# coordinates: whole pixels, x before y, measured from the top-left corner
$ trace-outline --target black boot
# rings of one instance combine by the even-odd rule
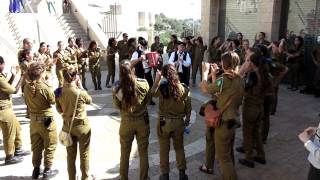
[[[14,155],[15,156],[20,156],[18,157],[30,155],[31,154],[30,151],[26,151],[21,149],[16,149]]]
[[[255,157],[254,156],[254,161],[264,165],[266,164],[266,160],[261,158]]]
[[[254,168],[255,164],[254,166],[254,162],[246,159],[239,159],[239,163],[250,168]]]
[[[12,156],[14,155],[10,155],[6,157],[5,160],[5,165],[10,165],[19,163],[23,161],[23,158],[22,157]]]
[[[32,173],[32,179],[38,179],[40,175],[40,168],[39,167],[35,167]]]
[[[185,170],[179,170],[179,180],[188,180],[188,176],[185,174]]]
[[[58,170],[52,170],[49,168],[45,168],[44,172],[43,173],[43,179],[50,179],[56,176],[59,172]]]
[[[167,173],[163,173],[165,174],[161,174],[159,178],[159,180],[169,180],[169,174]]]
[[[98,90],[102,90],[100,83],[98,86]]]
[[[245,151],[243,147],[241,146],[240,146],[236,148],[236,151],[240,153],[245,153]]]

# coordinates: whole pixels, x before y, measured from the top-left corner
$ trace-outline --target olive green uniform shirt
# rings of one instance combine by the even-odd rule
[[[58,50],[53,53],[53,58],[56,59],[56,67],[57,69],[61,69],[68,66],[70,64],[68,64],[71,60],[71,56],[70,56],[68,51],[64,50]]]
[[[89,50],[88,55],[89,61],[89,65],[90,67],[94,66],[98,64],[101,57],[101,53],[99,51],[95,51]]]
[[[195,45],[197,46],[194,46],[193,64],[201,64],[204,58],[205,46],[199,45]]]
[[[121,40],[117,43],[117,47],[119,52],[119,59],[120,61],[128,58],[129,56],[129,46],[127,41]]]
[[[158,52],[159,54],[163,54],[164,45],[161,43],[153,43],[151,46],[151,51],[154,52]]]
[[[213,83],[208,85],[208,92],[213,95],[216,95],[217,104],[217,108],[220,109],[225,105],[231,96],[236,95],[236,96],[232,101],[232,102],[225,111],[222,115],[222,119],[225,121],[232,119],[234,119],[237,115],[238,108],[240,105],[242,101],[243,94],[244,88],[244,84],[243,79],[239,76],[238,75],[233,78],[228,77],[228,75],[224,74]]]
[[[179,88],[179,91],[183,94],[180,102],[178,102],[171,96],[168,98],[164,98],[160,90],[154,88],[156,85],[152,88],[152,95],[155,97],[159,97],[159,116],[162,116],[168,118],[183,118],[188,114],[190,114],[191,110],[192,110],[190,93],[188,88],[180,83],[178,84]]]
[[[68,63],[71,64],[75,64],[77,63],[78,53],[79,55],[79,51],[75,46],[71,47],[69,46],[64,50],[68,51],[69,58],[70,58]]]
[[[221,59],[221,51],[218,49],[211,46],[210,48],[209,46],[209,53],[208,62],[211,63],[219,63]]]
[[[43,82],[39,81],[34,81],[36,82],[27,83],[24,87],[24,97],[30,113],[30,115],[47,116],[53,116],[54,114],[51,105],[55,104],[55,96],[54,94],[48,85]]]
[[[123,110],[125,106],[125,103],[121,98],[117,97],[116,92],[113,92],[113,102],[116,108],[120,109],[121,119],[140,118],[144,116],[147,111],[147,105],[149,97],[149,86],[148,82],[144,79],[137,79],[136,82],[136,87],[138,102],[135,106],[131,112]],[[119,94],[119,91],[123,91],[120,89],[117,94]]]
[[[16,90],[13,86],[9,84],[7,80],[3,74],[0,74],[0,110],[0,121],[5,121],[9,120],[8,118],[4,118],[4,116],[7,111],[11,106],[12,108],[12,101],[11,94],[13,94],[17,91]]]
[[[73,114],[75,106],[76,99],[79,88],[74,84],[64,84],[63,88],[61,89],[61,93],[58,98],[57,96],[56,99],[56,108],[58,112],[62,114],[64,121],[71,121]],[[79,121],[87,120],[86,104],[90,104],[92,103],[92,99],[90,95],[85,91],[80,89],[80,93],[76,110],[74,121],[74,125],[78,123],[76,122]]]

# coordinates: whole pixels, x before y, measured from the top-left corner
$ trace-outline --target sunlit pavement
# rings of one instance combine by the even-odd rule
[[[306,159],[307,153],[297,137],[298,133],[308,126],[317,125],[319,121],[318,115],[320,104],[319,99],[289,91],[283,86],[280,91],[279,106],[276,116],[271,116],[271,130],[268,142],[265,147],[267,159],[267,165],[262,165],[256,164],[256,169],[249,169],[235,162],[239,179],[244,180],[299,180],[306,179],[307,171],[309,166]],[[88,115],[92,129],[90,163],[90,174],[97,179],[119,179],[119,173],[120,145],[118,132],[120,124],[119,113],[112,104],[111,90],[105,88],[101,91],[89,90],[93,88],[91,77],[88,73],[87,78],[89,93],[93,99],[93,104],[87,107]],[[215,175],[207,175],[200,172],[198,167],[204,162],[205,138],[205,125],[202,118],[197,114],[200,106],[207,98],[199,93],[199,88],[192,88],[192,101],[193,109],[190,130],[190,134],[185,134],[185,149],[186,153],[189,179],[194,180],[219,179],[221,173],[217,162],[215,166]],[[151,179],[157,179],[160,173],[159,166],[159,147],[156,134],[157,106],[149,106],[151,132],[149,140],[149,162],[150,166],[149,175]],[[4,154],[2,145],[0,145],[0,179],[30,179],[33,168],[30,156],[25,157],[24,162],[20,164],[8,166],[3,166],[4,160]],[[22,126],[24,148],[30,151],[29,120],[25,119],[25,105],[22,97],[18,96],[14,98],[14,109]],[[53,168],[57,169],[61,172],[54,179],[61,180],[68,179],[67,171],[66,152],[65,148],[59,144],[56,151]],[[130,169],[129,176],[131,180],[139,180],[139,163],[136,142],[134,142],[132,148]],[[178,172],[175,166],[175,154],[172,146],[170,154],[171,179],[178,179]],[[236,145],[240,145],[242,140],[241,128],[237,132]],[[55,116],[58,126],[58,134],[62,125],[62,120],[60,114]],[[103,72],[102,84],[104,85],[107,72]],[[80,169],[78,164],[77,176],[81,177]],[[236,153],[236,160],[244,155]]]

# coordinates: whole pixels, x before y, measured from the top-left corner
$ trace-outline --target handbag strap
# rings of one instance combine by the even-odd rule
[[[77,94],[76,102],[75,103],[75,107],[73,113],[72,119],[70,125],[68,134],[70,135],[74,120],[76,112],[78,101],[80,93],[80,89],[78,89]]]

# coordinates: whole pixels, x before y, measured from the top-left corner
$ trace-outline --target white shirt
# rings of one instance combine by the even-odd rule
[[[176,66],[178,68],[178,72],[180,73],[184,73],[183,72],[182,66],[189,67],[191,64],[191,59],[189,55],[189,53],[185,52],[180,52],[176,51],[178,52],[171,53],[171,55],[169,59],[168,64],[172,64]],[[176,53],[178,53],[178,60],[176,62],[174,62]],[[186,60],[183,60],[183,55],[184,57],[185,53],[187,53],[186,58]],[[179,60],[180,58],[181,60],[180,62]]]
[[[131,61],[139,59],[138,55],[139,57],[139,55],[137,51],[136,51],[132,54]],[[152,69],[148,68],[145,68],[144,71],[146,73],[147,73]]]
[[[304,144],[306,149],[311,153],[309,155],[308,158],[309,161],[315,168],[320,169],[320,141],[319,137],[315,136],[314,140],[313,141],[309,140]],[[320,130],[317,130],[317,133],[320,137]],[[320,128],[320,124],[319,123],[318,129]]]

